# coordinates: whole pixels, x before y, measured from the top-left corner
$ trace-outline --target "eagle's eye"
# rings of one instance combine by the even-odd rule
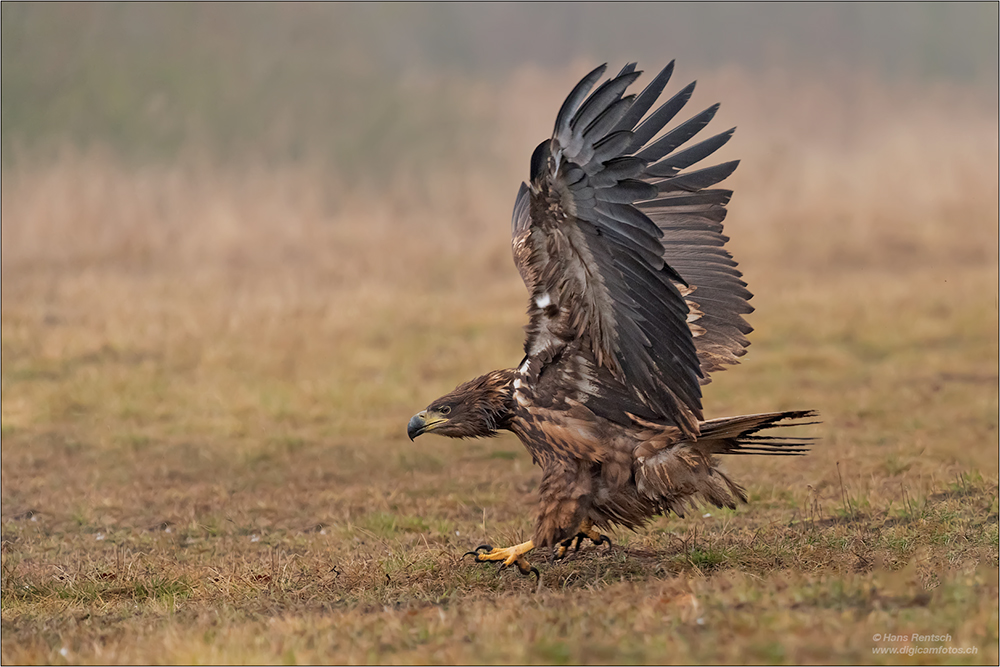
[[[443,406],[440,410],[440,414],[445,415],[449,414],[451,411],[451,407],[446,405],[447,406]]]

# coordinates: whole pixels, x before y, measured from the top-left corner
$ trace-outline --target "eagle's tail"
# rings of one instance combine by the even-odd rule
[[[706,454],[727,454],[804,455],[816,438],[799,436],[758,435],[760,431],[776,428],[802,426],[820,423],[816,421],[801,421],[818,415],[814,410],[765,413],[709,420],[700,424],[700,434],[693,447]],[[786,423],[778,423],[786,420],[793,420]]]
[[[717,467],[713,454],[751,454],[800,455],[805,453],[814,438],[798,437],[763,436],[756,433],[766,429],[814,424],[819,422],[801,420],[817,416],[814,411],[787,411],[709,420],[700,424],[700,435],[696,441],[687,441],[667,447],[649,456],[638,459],[634,474],[639,494],[657,503],[660,511],[672,511],[683,517],[686,507],[699,497],[719,507],[735,508],[737,502],[747,502],[746,489],[733,481]]]

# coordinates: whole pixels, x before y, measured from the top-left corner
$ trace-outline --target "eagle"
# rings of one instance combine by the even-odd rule
[[[701,389],[712,373],[736,363],[746,351],[751,294],[726,246],[722,223],[733,191],[713,187],[735,171],[738,160],[689,170],[730,141],[735,128],[690,144],[718,111],[718,103],[660,134],[691,98],[693,82],[651,111],[673,73],[673,60],[637,94],[624,94],[641,74],[633,62],[595,88],[607,65],[595,68],[574,87],[557,113],[552,137],[539,144],[531,156],[529,183],[520,185],[512,214],[512,254],[529,296],[524,358],[517,367],[493,371],[462,384],[412,417],[406,429],[411,440],[426,432],[457,438],[495,436],[501,429],[515,433],[542,471],[535,528],[530,541],[500,549],[483,544],[465,555],[540,576],[525,556],[534,549],[548,550],[551,559],[563,558],[574,542],[611,543],[600,531],[616,526],[635,530],[656,515],[683,512],[699,500],[730,509],[747,500],[747,492],[720,469],[715,454],[800,455],[808,451],[811,438],[760,434],[767,429],[808,424],[814,410],[775,412],[704,420]]]

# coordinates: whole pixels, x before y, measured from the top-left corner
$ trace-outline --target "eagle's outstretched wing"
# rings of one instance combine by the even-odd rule
[[[634,63],[587,95],[606,69],[602,66],[585,76],[560,108],[552,138],[540,144],[532,157],[530,186],[522,185],[516,201],[512,223],[514,260],[531,295],[526,353],[530,356],[553,354],[574,339],[587,342],[595,359],[647,409],[694,435],[702,418],[700,384],[723,363],[732,363],[743,350],[749,328],[739,315],[749,310],[746,291],[733,262],[722,246],[721,222],[730,191],[704,189],[726,178],[736,168],[736,161],[687,173],[681,171],[715,151],[731,137],[732,130],[682,150],[677,150],[707,124],[719,106],[712,107],[653,140],[690,98],[693,83],[641,121],[663,90],[672,71],[672,62],[637,96],[623,94],[638,76]]]
[[[702,384],[710,382],[710,373],[724,369],[726,364],[736,364],[749,344],[746,335],[753,329],[741,316],[754,310],[748,302],[752,297],[732,256],[724,247],[729,238],[724,235],[722,222],[727,214],[725,206],[732,194],[730,190],[704,190],[729,176],[739,163],[734,161],[699,170],[680,173],[683,169],[708,156],[728,141],[734,130],[729,130],[676,153],[649,167],[642,177],[657,184],[659,192],[657,199],[636,204],[663,232],[664,260],[686,280],[687,288],[680,288],[689,306],[689,322],[703,373]]]

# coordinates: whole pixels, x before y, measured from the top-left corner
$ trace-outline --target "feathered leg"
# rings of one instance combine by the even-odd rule
[[[477,562],[501,561],[503,568],[515,563],[523,575],[534,573],[538,577],[538,572],[523,556],[536,547],[555,549],[566,539],[572,540],[575,535],[587,528],[586,537],[592,537],[593,527],[585,520],[586,512],[584,501],[591,491],[590,463],[562,460],[550,460],[543,467],[543,476],[539,489],[540,506],[538,520],[533,539],[518,545],[506,548],[493,548],[489,545],[483,545],[464,555],[474,555]],[[602,535],[596,534],[596,540],[600,542]]]
[[[592,528],[587,518],[592,487],[591,463],[556,459],[543,464],[543,475],[539,488],[539,512],[533,539],[536,546],[554,548],[568,539],[572,539],[586,528]]]

